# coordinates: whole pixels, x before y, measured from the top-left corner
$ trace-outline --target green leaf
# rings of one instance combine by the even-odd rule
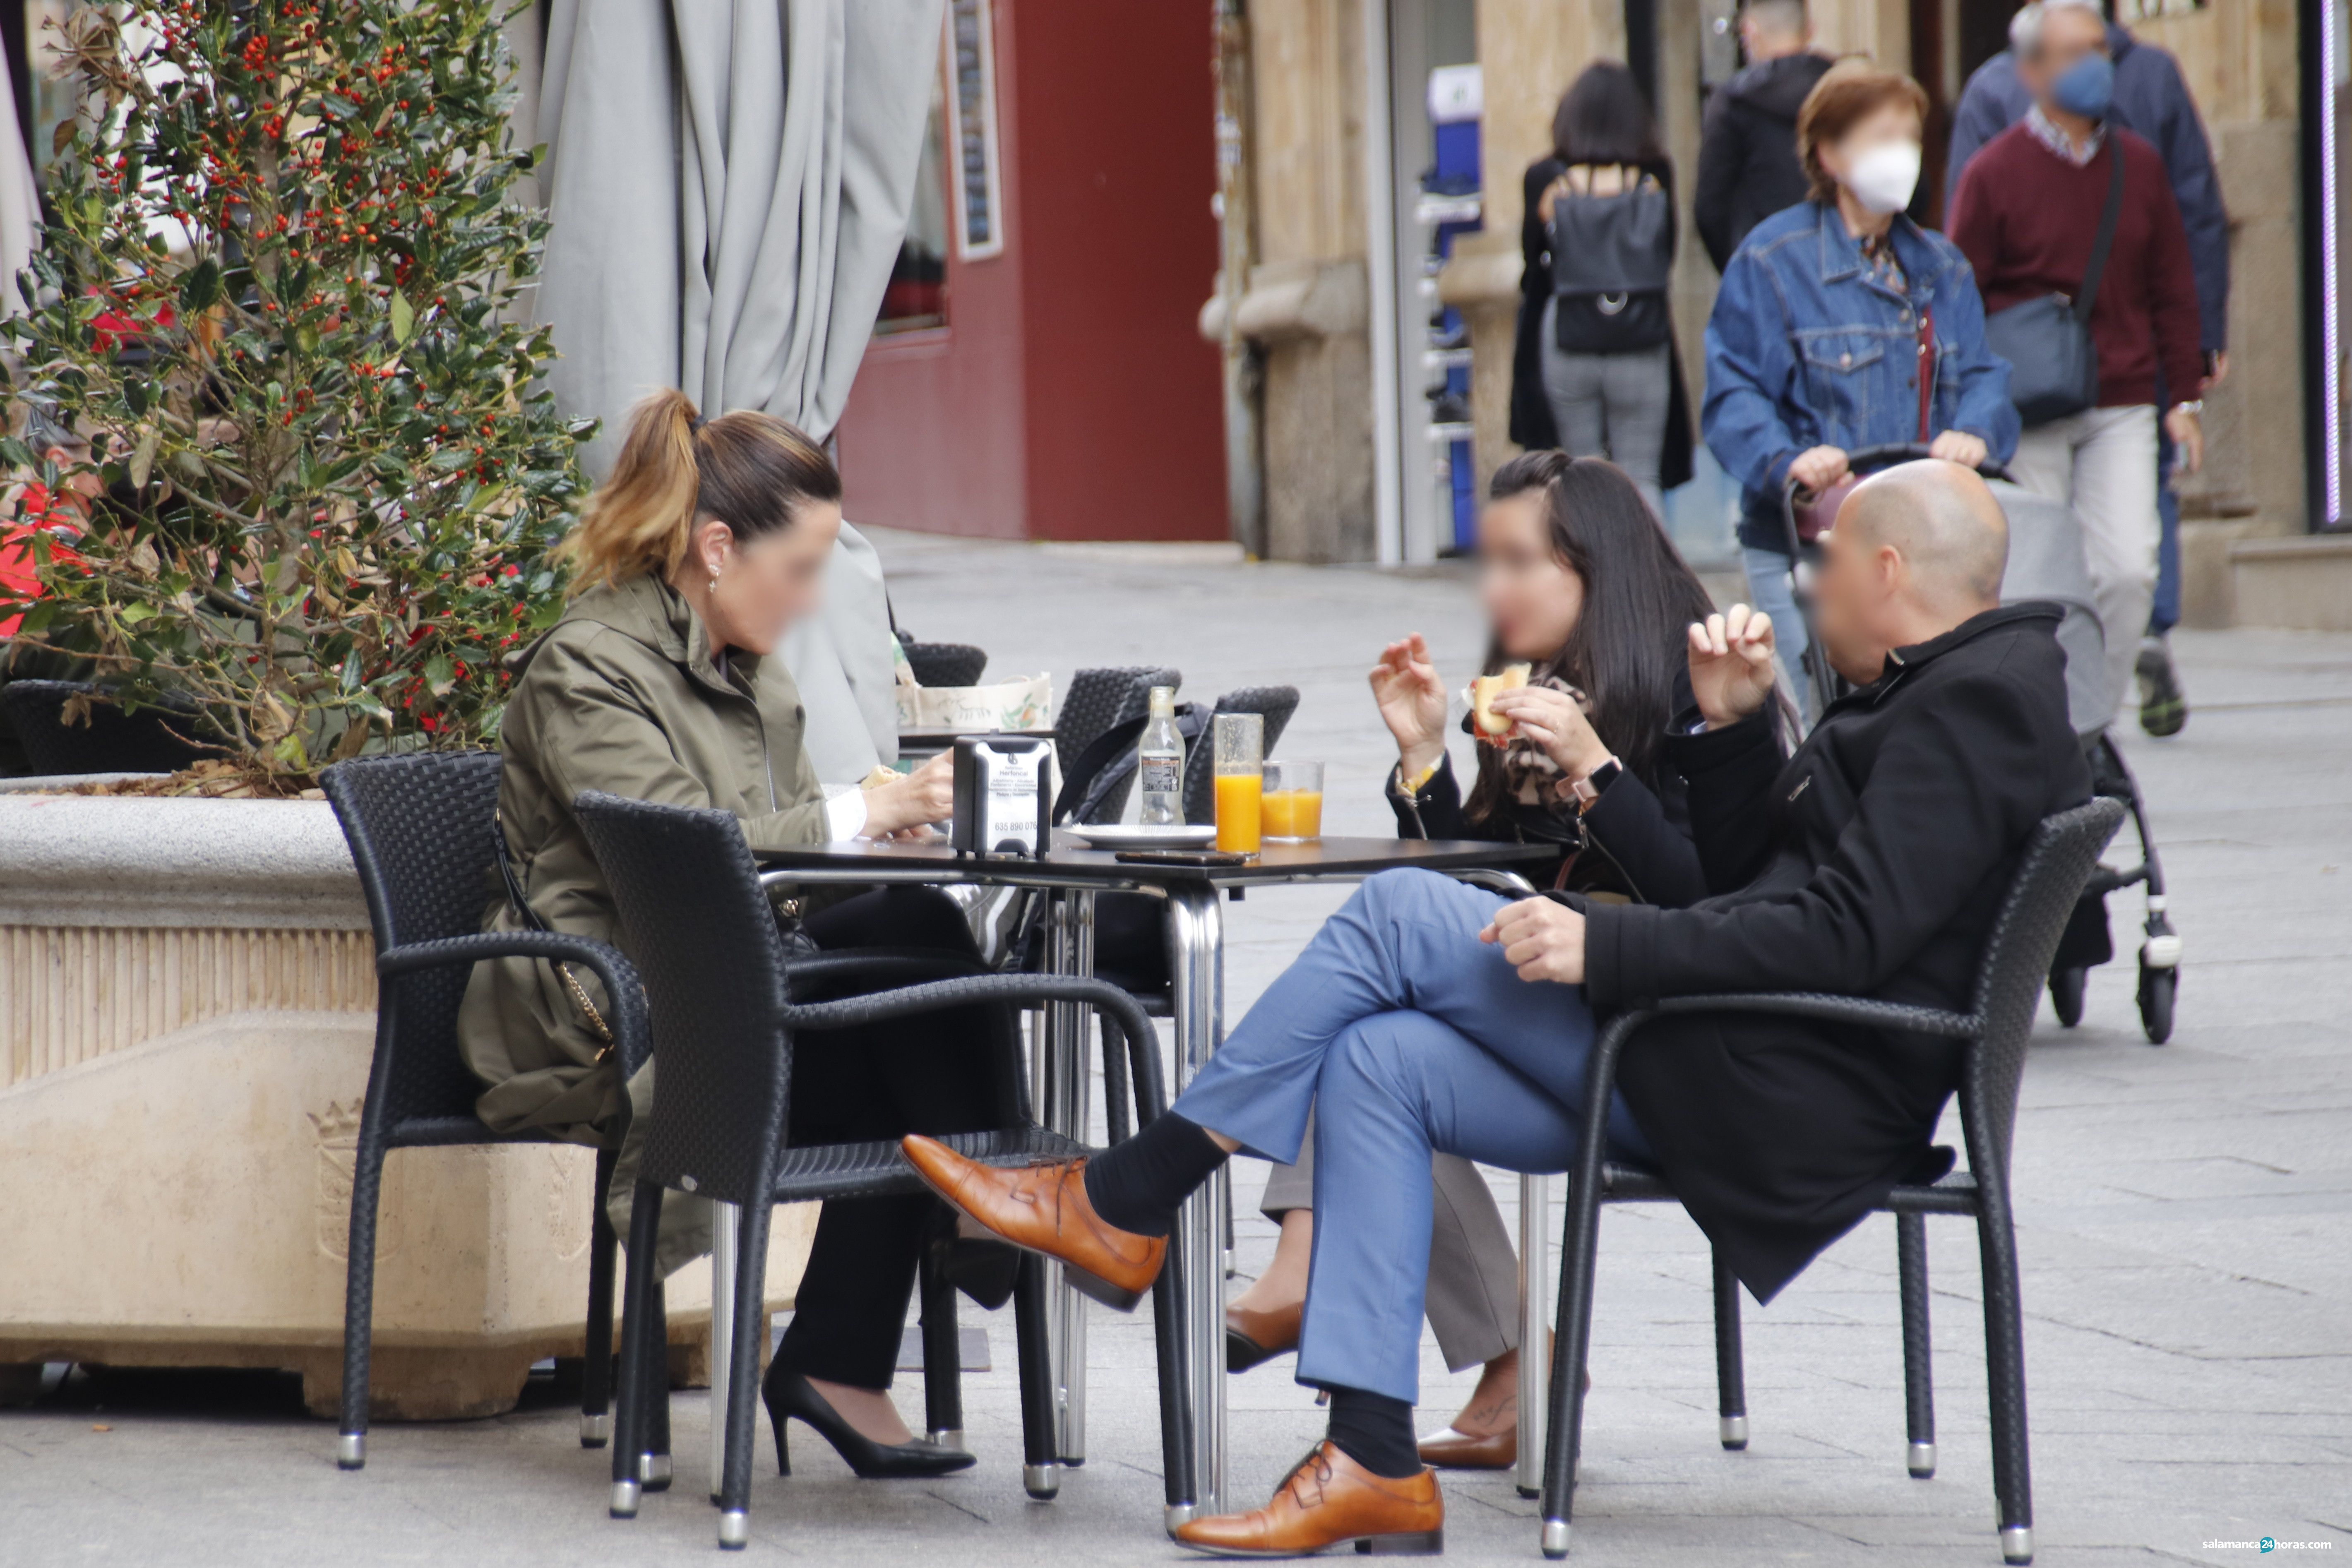
[[[124,626],[135,626],[155,617],[157,611],[149,605],[136,603],[124,606],[119,613],[117,617]]]
[[[446,695],[454,687],[456,679],[453,663],[446,654],[435,654],[425,664],[424,677],[428,689],[436,697]]]
[[[415,310],[404,294],[396,288],[390,296],[390,321],[395,343],[404,346],[415,336]]]
[[[206,258],[191,269],[183,283],[180,294],[180,306],[184,314],[197,314],[210,309],[220,298],[221,270],[214,259]]]

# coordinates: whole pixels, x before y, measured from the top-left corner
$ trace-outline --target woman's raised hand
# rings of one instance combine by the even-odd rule
[[[1387,646],[1370,675],[1370,683],[1382,719],[1398,743],[1403,769],[1408,780],[1434,763],[1444,752],[1444,731],[1448,697],[1422,636],[1417,634]]]
[[[1738,603],[1726,613],[1711,615],[1705,623],[1692,623],[1687,629],[1689,674],[1696,701],[1709,729],[1722,728],[1760,710],[1770,696],[1774,684],[1772,625],[1768,615]]]
[[[947,819],[952,815],[953,775],[951,753],[942,752],[917,766],[905,776],[866,792],[866,821],[858,837],[877,839]]]
[[[1550,688],[1532,686],[1502,691],[1492,700],[1491,710],[1513,723],[1516,734],[1536,744],[1570,781],[1584,778],[1610,758],[1611,751],[1592,729],[1580,702],[1570,695]]]

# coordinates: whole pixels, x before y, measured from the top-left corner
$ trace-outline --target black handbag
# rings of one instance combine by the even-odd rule
[[[2118,224],[2124,190],[2124,154],[2121,146],[2111,146],[2112,168],[2102,215],[2081,284],[2073,301],[2057,292],[2022,302],[1988,316],[1985,330],[1990,349],[2011,364],[2010,395],[2025,427],[2040,426],[2096,405],[2099,391],[2096,348],[2088,325]]]
[[[1580,353],[1623,353],[1655,348],[1667,342],[1670,334],[1666,291],[1673,266],[1673,200],[1656,179],[1643,176],[1631,189],[1607,195],[1563,192],[1554,198],[1550,226],[1556,346],[1563,352]]]

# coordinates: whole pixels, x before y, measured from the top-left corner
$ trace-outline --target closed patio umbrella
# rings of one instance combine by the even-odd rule
[[[942,0],[555,0],[549,24],[538,132],[549,157],[540,172],[552,225],[537,306],[562,354],[549,379],[562,407],[605,422],[586,458],[593,472],[609,464],[627,407],[651,388],[677,384],[709,416],[745,407],[771,412],[824,440],[843,411],[908,220],[940,48]],[[878,558],[860,534],[845,526],[822,612],[794,630],[781,651],[802,689],[815,770],[828,784],[849,784],[897,752],[893,663]]]

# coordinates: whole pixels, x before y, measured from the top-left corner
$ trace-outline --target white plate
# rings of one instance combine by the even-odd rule
[[[1206,846],[1213,842],[1215,830],[1213,825],[1148,826],[1129,824],[1069,826],[1061,830],[1093,848],[1109,850],[1140,848],[1162,848]]]

